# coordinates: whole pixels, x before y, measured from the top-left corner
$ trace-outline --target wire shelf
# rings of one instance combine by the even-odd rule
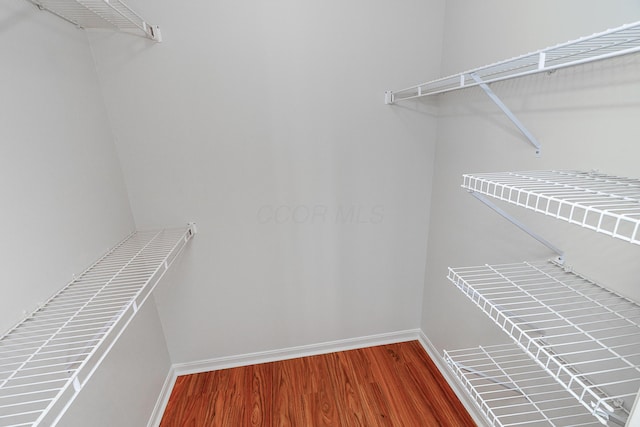
[[[450,369],[468,392],[487,419],[489,425],[497,427],[518,426],[601,426],[602,424],[596,419],[561,386],[515,345],[492,346],[444,352],[444,359]]]
[[[0,337],[0,426],[53,426],[75,398],[167,270],[194,234],[195,229],[191,226],[186,228],[133,233],[51,298],[31,315]]]
[[[97,29],[140,30],[146,37],[161,42],[159,28],[149,24],[139,15],[130,8],[121,0],[28,0],[41,9],[46,10],[81,28]]]
[[[626,419],[640,387],[640,306],[633,302],[551,261],[449,269],[448,278],[478,306],[550,375],[595,416],[604,421],[608,419]]]
[[[511,172],[463,175],[463,188],[482,194],[557,218],[635,244],[640,244],[640,180],[613,176],[592,172],[570,171],[533,171],[531,172]]]
[[[640,51],[640,21],[630,24],[558,45],[502,61],[396,91],[387,91],[386,103],[390,104],[399,101],[443,93],[451,91],[475,86],[479,84],[472,76],[476,75],[484,84],[554,70],[632,53]]]

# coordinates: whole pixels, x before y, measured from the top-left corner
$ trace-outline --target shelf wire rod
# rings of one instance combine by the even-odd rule
[[[445,361],[449,367],[470,393],[475,404],[477,404],[487,419],[489,419],[491,424],[496,425],[490,420],[498,418],[493,414],[492,408],[488,406],[485,400],[477,389],[471,384],[471,380],[461,372],[461,369],[448,351],[444,350]]]
[[[83,340],[79,341],[69,341],[68,343],[64,343],[54,344],[50,346],[48,350],[40,353],[42,355],[47,355],[62,352],[68,350],[72,350],[76,348],[70,347],[77,344],[84,344],[88,340]],[[29,343],[30,346],[26,346],[20,347],[16,349],[0,353],[0,355],[5,355],[15,353],[19,353],[13,356],[2,356],[8,358],[16,358],[16,359],[25,357],[27,352],[29,354],[36,349],[40,347],[36,345],[31,346]],[[50,349],[53,347],[63,347],[59,350]]]
[[[580,59],[567,63],[563,63],[542,68],[537,68],[537,61],[518,67],[513,69],[525,68],[523,71],[517,71],[512,74],[501,75],[511,70],[507,69],[496,71],[492,73],[487,73],[488,76],[496,75],[498,77],[492,77],[488,79],[484,79],[484,83],[494,83],[541,73],[551,73],[560,69],[567,68],[635,53],[640,51],[640,46],[635,46],[626,49],[605,53],[596,57],[588,57]],[[457,75],[449,76],[441,79],[399,90],[385,92],[385,104],[395,104],[396,102],[415,99],[426,96],[433,96],[465,88],[470,88],[478,85],[478,83],[467,83],[463,84],[445,83],[450,79],[455,78],[457,82],[460,75],[460,80],[464,79],[464,75],[470,75],[470,72],[464,72]],[[417,89],[417,87],[424,87],[441,82],[444,87],[442,89],[426,90],[424,88],[420,95],[417,94],[401,97],[396,96],[406,92]],[[474,70],[476,72],[485,70]]]
[[[600,395],[599,397],[603,399],[607,398],[610,399],[615,400],[615,396],[610,396],[598,385],[594,383],[586,376],[575,367],[576,363],[571,363],[553,349],[553,345],[542,339],[537,340],[542,344],[544,349],[553,357],[549,359],[555,361],[570,373],[577,377],[579,377],[584,384],[591,390]],[[603,411],[608,415],[615,414],[615,407],[613,412]],[[618,401],[621,410],[625,410],[622,406],[622,401]],[[613,370],[608,369],[601,372],[613,372]],[[590,372],[590,374],[596,374],[600,372]],[[539,363],[536,359],[533,360]],[[568,354],[564,354],[565,357]],[[584,363],[590,363],[590,361]]]
[[[480,349],[487,357],[504,375],[512,384],[517,385],[511,377],[504,369],[494,358],[494,357],[481,346],[480,345]],[[519,389],[519,393],[523,395],[526,400],[541,414],[550,425],[555,427],[556,425],[552,420],[548,418],[545,412],[532,400],[524,393]]]
[[[520,316],[505,308],[499,304],[495,304],[494,307],[497,311],[503,313],[509,317],[509,318],[519,322],[518,324],[527,326],[531,328],[528,332],[536,333],[544,336],[546,332],[546,329],[544,329],[540,326],[530,322],[524,319]]]
[[[6,405],[0,405],[0,409],[15,407],[27,405],[32,404],[42,403],[47,402],[49,402],[53,399],[38,399],[28,402],[22,402],[14,403]]]
[[[61,370],[43,373],[39,374],[35,374],[16,376],[12,378],[22,380],[29,379],[33,379],[41,377],[56,375],[61,375],[60,381],[68,381],[67,376],[69,372],[65,369],[61,369]],[[22,388],[23,383],[17,386]],[[37,384],[40,382],[30,383],[33,384]],[[64,378],[61,377],[64,376]]]
[[[55,385],[66,382],[66,379],[58,378],[56,379],[48,380],[44,381],[30,382],[26,382],[23,384],[9,386],[2,389],[11,391],[13,389],[23,389],[27,387],[38,386],[43,385]],[[9,396],[15,396],[19,395],[15,393]],[[55,390],[56,392],[60,389],[57,386]]]
[[[470,373],[478,376],[496,384],[505,387],[505,388],[516,392],[522,395],[525,395],[518,386],[511,382],[501,381],[491,375],[487,374],[480,370],[467,366],[460,362],[452,361],[452,363],[458,367],[458,368]]]
[[[56,366],[52,364],[46,365],[41,365],[42,363],[49,362],[53,362],[57,360],[66,359],[73,357],[78,357],[87,356],[91,353],[75,353],[71,354],[64,354],[57,356],[40,359],[36,360],[38,365],[31,368],[25,368],[22,370],[35,369],[41,369],[47,367]],[[14,371],[12,370],[6,370],[0,371],[0,374],[6,374]],[[18,363],[12,363],[2,366],[12,366]],[[70,364],[66,361],[60,364]]]
[[[40,1],[36,0],[27,0],[34,5],[39,9],[42,11],[46,11],[81,29],[83,29],[83,27],[77,22],[67,17],[60,13],[50,9],[44,6]]]
[[[487,265],[488,268],[506,281],[513,284],[517,288],[534,301],[544,307],[548,307],[545,303],[511,280],[502,273],[491,266]],[[558,356],[554,354],[550,345],[540,346],[537,341],[542,341],[530,339],[530,343],[535,344],[539,351],[543,352],[551,360],[558,360]],[[606,349],[607,347],[598,339],[568,320],[558,313],[555,313],[562,319],[591,339],[599,345]],[[584,387],[589,385],[581,378],[576,377],[570,369],[563,363],[559,363],[559,370],[565,371],[569,374],[585,389],[591,390],[591,387]],[[593,395],[594,398],[599,398],[607,410],[607,412],[613,412],[615,408],[606,403],[598,396]],[[546,370],[554,375],[557,379],[559,374],[553,372],[536,357],[536,361]],[[537,270],[558,283],[562,285],[563,283],[538,269]],[[633,365],[621,355],[618,355],[620,360],[624,360],[628,364]],[[591,408],[594,416],[598,416],[595,412],[598,408]],[[524,263],[535,269],[536,269],[531,263]],[[525,348],[527,352],[532,353],[531,349]],[[634,368],[638,371],[638,366]],[[586,403],[582,403],[587,407]],[[522,346],[519,342],[518,344]]]
[[[638,43],[640,35],[637,29],[640,23],[636,22],[578,39],[506,60],[498,62],[453,75],[444,77],[396,91],[388,91],[384,101],[388,104],[392,104],[398,101],[413,99],[421,96],[434,95],[477,85],[477,83],[465,84],[465,76],[475,72],[481,75],[485,83],[489,83],[545,72],[550,72],[560,69],[629,54],[640,51]],[[414,92],[418,87],[425,88],[420,95],[412,95],[401,97],[395,97],[407,92]],[[545,55],[544,67],[540,67],[542,53]],[[574,60],[566,61],[574,55]],[[603,51],[598,55],[597,50]],[[631,44],[625,48],[624,44]]]
[[[530,343],[534,344],[538,349],[538,351],[542,351],[550,360],[555,360],[557,359],[550,345],[540,338],[534,339],[528,338]],[[490,269],[505,280],[513,284],[520,289],[523,293],[536,301],[543,306],[547,306],[539,301],[535,297],[525,290],[521,288],[506,277],[501,272],[488,265],[486,267]],[[524,347],[525,351],[533,355],[535,361],[541,366],[555,377],[558,375],[550,371],[549,367],[544,365],[539,359],[535,353],[534,355],[530,348]],[[565,362],[561,360],[560,369],[567,371],[572,374],[568,366],[565,366]],[[581,379],[576,379],[584,389],[585,384]],[[511,323],[520,330],[519,325]],[[522,347],[524,346],[518,341],[518,345]],[[526,336],[522,330],[522,333]]]
[[[45,357],[39,358],[34,360],[34,364],[40,364],[47,361],[51,361],[64,359],[73,356],[84,354],[80,351],[82,347],[70,347],[76,344],[82,344],[79,342],[75,343],[71,343],[67,346],[68,350],[62,350],[57,352],[62,354],[55,354],[56,352],[48,352],[42,355]],[[14,370],[3,370],[5,366],[14,366],[19,364],[18,360],[13,362],[3,363],[0,367],[2,370],[0,373],[8,373]],[[12,357],[16,359],[20,359],[20,357]],[[10,359],[11,357],[6,358]]]
[[[480,408],[491,426],[539,425],[542,420],[540,411],[528,408],[526,403],[519,403],[511,400],[517,397],[504,396],[500,391],[492,389],[488,384],[482,384],[470,378],[473,374],[463,374],[455,359],[461,358],[460,362],[481,370],[487,369],[493,373],[501,366],[513,373],[512,380],[517,381],[517,385],[527,397],[546,408],[548,416],[561,426],[594,426],[594,421],[603,422],[595,417],[592,422],[583,417],[587,415],[594,417],[591,413],[586,411],[583,405],[577,403],[571,395],[559,396],[558,393],[567,393],[552,377],[519,348],[501,345],[491,347],[491,353],[494,357],[491,363],[482,354],[480,350],[488,351],[487,348],[462,350],[457,350],[452,352],[444,351],[445,360]],[[578,407],[583,413],[581,420],[576,419]]]
[[[581,180],[563,180],[556,170],[550,173],[530,173],[525,175],[515,172],[500,174],[481,174],[477,176],[465,175],[463,188],[489,195],[516,205],[549,215],[632,243],[640,243],[636,236],[640,228],[640,182],[636,180],[627,183],[613,182],[599,183],[604,179],[602,175],[595,175],[593,179],[583,172],[570,172]],[[632,234],[619,230],[623,227],[634,227]],[[613,228],[602,221],[614,221],[615,225]],[[593,198],[602,197],[601,203],[595,203]],[[596,225],[593,225],[594,216],[598,220]],[[547,181],[553,178],[555,182]]]
[[[469,190],[470,194],[477,199],[493,210],[501,216],[526,233],[551,250],[558,255],[558,262],[562,263],[564,259],[564,252],[546,239],[534,232],[526,225],[493,203],[483,195],[473,190]]]
[[[615,198],[619,198],[628,201],[638,203],[638,185],[640,185],[640,181],[631,183],[608,179],[604,176],[585,173],[581,174],[579,178],[568,172],[558,171],[553,171],[547,174],[542,174],[542,177],[538,174],[525,175],[518,172],[510,172],[509,175],[514,177],[519,181],[531,182],[553,188],[566,188],[579,191],[578,195],[584,192],[602,196],[606,199]],[[620,190],[625,187],[630,188],[637,196],[626,196],[611,189]],[[598,185],[585,188],[584,179],[591,180]],[[558,175],[567,177],[571,181],[559,181]],[[603,190],[597,189],[600,185],[606,189]],[[561,199],[557,199],[558,203],[563,201]]]
[[[112,323],[106,325],[98,332],[92,337],[92,341],[96,340],[99,342],[109,331],[112,325],[116,323],[118,318],[119,318],[129,309],[129,305],[127,305],[114,316],[112,318]],[[68,362],[70,370],[73,364],[78,362],[79,356],[76,356],[75,360],[71,360]],[[94,346],[88,343],[83,350],[89,350],[89,354],[91,353],[90,349]]]
[[[8,402],[6,393],[23,394],[25,390],[34,391],[34,397],[40,397],[43,389],[59,384],[58,392],[50,405],[41,414],[36,423],[48,419],[47,424],[55,425],[131,320],[137,309],[145,300],[196,231],[190,223],[190,228],[185,232],[163,230],[156,234],[141,232],[130,235],[74,280],[48,300],[49,306],[40,308],[5,334],[0,341],[0,353],[10,356],[2,366],[17,366],[8,377],[0,376],[1,401]],[[61,308],[58,303],[65,291],[82,285],[83,280],[96,276],[96,270],[103,270],[100,266],[92,268],[103,259],[112,266],[112,275],[97,274],[103,278],[104,287],[94,287],[94,296],[88,299],[81,296],[82,304],[70,304],[76,311],[61,310],[67,315],[67,322],[55,322],[47,336],[41,336],[41,330],[31,328],[42,321],[41,317],[46,316],[46,322],[57,319]],[[123,280],[122,276],[136,278],[138,270],[148,272],[138,280],[140,286],[137,292],[123,292],[105,287]],[[117,325],[123,327],[113,336],[113,340],[106,341],[105,325],[111,333]],[[118,263],[112,263],[109,258],[112,252],[120,249],[128,254],[123,259],[117,251],[112,255],[122,260]],[[59,406],[59,401],[65,407],[61,413],[49,414],[54,405]],[[94,327],[87,326],[86,320],[96,320],[97,315],[103,321]],[[104,299],[116,297],[120,309],[113,307],[113,302]],[[79,375],[88,367],[86,377],[80,381]],[[153,264],[157,268],[144,268],[147,263]],[[71,399],[59,400],[65,394]],[[29,354],[25,354],[25,345],[29,347]],[[73,389],[69,395],[69,387],[73,382]],[[53,317],[46,310],[54,310]],[[24,325],[31,325],[25,331]],[[161,252],[165,256],[155,256]],[[126,312],[132,309],[129,317]],[[92,347],[90,352],[82,353]],[[49,418],[57,416],[55,420]]]
[[[527,333],[532,333],[539,334],[541,337],[546,335],[546,330],[540,326],[533,323],[527,321],[517,315],[511,311],[506,309],[500,304],[491,303],[487,302],[491,308],[490,312],[494,311],[502,315],[505,319],[505,322],[508,318],[515,326],[517,326],[521,333],[525,333],[525,329],[522,328],[522,326],[526,326],[531,329],[526,330]],[[471,290],[480,297],[480,294],[476,292],[472,287],[466,287]],[[517,322],[512,322],[515,320]]]
[[[29,374],[29,375],[24,376],[26,375],[15,376],[14,378],[23,378],[31,375],[29,373],[28,371],[33,371],[40,370],[46,368],[53,368],[67,365],[70,363],[68,362],[61,362],[59,363],[54,363],[47,365],[30,367],[26,366],[20,369],[20,372]],[[38,375],[47,375],[48,373],[49,372],[41,374],[35,374]],[[66,368],[61,371],[67,371],[68,369]],[[11,371],[7,371],[9,372],[13,372],[13,370]],[[5,373],[7,372],[3,372],[1,373]],[[61,358],[56,358],[59,359]]]
[[[60,379],[54,379],[42,381],[35,383],[27,383],[18,385],[14,385],[3,387],[3,390],[13,389],[17,389],[26,387],[34,385],[45,385],[57,383],[66,382],[66,379]],[[55,390],[59,390],[58,386]]]
[[[555,57],[549,62],[554,61],[563,60],[571,57],[588,55],[597,51],[604,51],[604,55],[597,55],[598,59],[601,56],[606,57],[610,52],[614,52],[618,55],[622,55],[624,51],[612,51],[613,48],[632,42],[637,41],[639,37],[635,36],[636,37],[622,37],[616,40],[613,40],[609,43],[605,45],[599,44],[593,44],[589,45],[584,42],[586,48],[566,49],[567,53],[558,57]],[[636,46],[629,49],[633,51],[638,49]],[[547,70],[548,68],[542,66],[541,71]],[[571,61],[567,66],[575,63],[578,61]],[[559,49],[557,50],[562,51],[563,49]]]
[[[91,296],[87,295],[79,298],[75,297],[76,301],[71,302],[74,298],[72,295],[68,302],[64,299],[59,299],[55,307],[51,306],[40,314],[39,318],[55,318],[74,311],[76,307],[84,305],[86,302],[91,300]],[[92,301],[91,307],[86,309],[92,311],[115,305],[117,302],[127,298],[130,294],[135,293],[130,290],[123,291],[121,290],[105,290],[100,295],[100,297]],[[95,290],[92,294],[95,294]]]
[[[32,344],[38,341],[43,341],[63,323],[64,317],[61,317],[53,319],[49,318],[49,322],[44,322],[32,323],[29,328],[23,328],[20,334],[14,334],[0,346],[0,353],[2,353],[4,348],[11,348],[12,346],[21,345],[26,341]],[[68,328],[78,332],[84,331],[95,330],[112,316],[97,316],[95,314],[89,318],[75,321],[75,325],[70,325]],[[63,336],[73,331],[69,330],[59,335]],[[42,326],[49,326],[41,329]],[[54,340],[60,339],[56,337]]]
[[[68,329],[77,328],[85,325],[85,321],[89,325],[95,324],[90,322],[104,321],[112,318],[106,310],[86,310],[83,314],[75,319],[73,323],[67,326]],[[49,317],[45,318],[43,321],[30,323],[30,328],[23,328],[28,337],[39,337],[32,335],[39,330],[39,326],[52,326],[45,331],[54,331],[58,329],[59,325],[63,325],[68,317],[62,315],[53,318]],[[8,345],[12,345],[17,340],[21,339],[20,335],[16,334],[6,340],[0,348]],[[70,315],[76,312],[75,310],[68,313]],[[114,312],[114,310],[110,310],[110,312]]]
[[[557,311],[564,313],[568,318],[585,325],[596,325],[602,322],[604,317],[610,321],[614,321],[623,322],[621,318],[614,316],[614,313],[608,312],[599,307],[595,307],[591,306],[592,309],[597,308],[597,313],[584,312],[584,303],[575,302],[571,299],[575,292],[571,294],[567,292],[561,294],[548,292],[546,289],[534,288],[530,289],[536,292],[541,297],[553,304]],[[556,321],[552,318],[540,318],[543,314],[538,312],[524,313],[519,312],[533,309],[525,307],[512,307],[513,312],[505,310],[506,315],[513,313],[514,317],[521,316],[516,319],[527,323],[529,317],[535,319],[531,322],[536,322],[539,326],[543,326],[543,324]],[[612,310],[620,309],[620,316],[629,312],[629,321],[617,327],[624,326],[637,328],[637,323],[638,311],[628,308],[628,304],[613,304]],[[514,293],[506,293],[504,292],[499,295],[494,293],[495,297],[500,299],[515,298]],[[603,302],[620,300],[618,299],[606,298]],[[516,302],[504,302],[511,307]],[[597,314],[603,318],[597,317],[593,317],[592,314]]]
[[[49,343],[54,336],[65,328],[69,323],[75,319],[82,310],[85,307],[89,304],[91,300],[90,300],[64,323],[51,337],[32,354],[29,357],[21,366],[22,367],[32,360],[39,352],[45,346]],[[139,250],[136,255],[123,266],[119,269],[118,273],[125,269],[141,252],[157,237],[158,234]],[[12,378],[16,375],[15,374],[22,368],[19,368],[10,376],[1,383],[0,384],[0,389]],[[109,281],[101,288],[103,289],[111,282]],[[116,273],[114,277],[118,274]]]
[[[87,353],[77,352],[83,348],[81,347],[67,347],[59,350],[46,352],[44,355],[49,356],[52,356],[29,362],[35,364],[44,362],[48,360],[52,361],[80,355],[88,356],[92,353]],[[10,366],[19,365],[22,361],[17,361],[15,362],[4,366]],[[85,344],[81,342],[76,342],[69,345],[80,345]],[[4,371],[1,373],[7,373],[15,371],[15,369],[8,371]],[[29,368],[24,367],[19,371],[21,372]],[[74,351],[74,353],[69,353],[70,351]],[[2,390],[4,390],[4,385]],[[15,376],[12,378],[16,378]],[[6,381],[9,382],[10,380]]]
[[[560,285],[588,300],[592,303],[623,321],[636,328],[640,329],[640,324],[633,322],[627,317],[621,315],[620,313],[613,310],[608,306],[600,303],[599,301],[594,299],[586,293],[575,288],[571,288],[564,283],[548,273],[535,267],[530,263],[527,262],[526,264],[539,271],[555,283]],[[572,270],[558,264],[554,263],[574,275],[584,280],[590,281],[589,279],[577,273]],[[614,293],[606,288],[602,287],[606,291],[615,295],[633,304],[633,301]],[[627,363],[635,368],[640,373],[640,366],[637,366],[630,361],[623,359]],[[602,345],[606,348],[610,348],[597,340],[598,344]],[[562,318],[572,324],[568,319]]]
[[[548,338],[562,337],[569,335],[576,335],[578,332],[566,333],[560,333],[556,334],[554,333],[556,329],[562,330],[567,328],[566,324],[565,326],[556,326],[548,327],[543,335]],[[638,338],[640,334],[636,333],[628,333],[608,336],[602,339],[610,340],[633,337]],[[590,333],[600,333],[609,331],[614,332],[620,328],[620,326],[614,326],[610,327],[606,327],[598,329],[592,329]],[[607,346],[610,347],[623,347],[627,346],[633,348],[637,348],[637,343],[628,343],[624,344],[619,344],[616,346]],[[582,341],[575,341],[572,343],[589,342],[593,342],[589,339],[585,339]],[[591,324],[598,324],[597,320],[596,322],[586,323],[582,323],[582,325],[587,326]],[[636,353],[629,355],[631,356],[640,355],[640,353]],[[537,329],[530,332],[538,333]]]
[[[120,301],[125,301],[136,293],[129,290],[126,292],[120,292],[108,289],[101,292],[100,296],[91,301],[91,298],[82,298],[83,302],[82,304],[74,304],[71,306],[66,306],[61,310],[48,310],[53,316],[57,316],[68,313],[70,308],[72,311],[75,306],[80,306],[84,304],[84,302],[89,301],[90,305],[86,309],[87,313],[105,311],[114,308]]]
[[[50,332],[56,330],[57,326],[53,319],[49,319],[49,321],[45,323],[48,327],[34,324],[32,328],[23,328],[18,332],[14,333],[11,337],[11,340],[6,341],[0,348],[0,353],[2,352],[2,348],[13,345],[20,344],[20,340],[27,340],[31,341],[46,337],[50,335]],[[100,326],[104,324],[101,318],[95,317],[90,320],[82,323],[76,327],[76,331],[88,331],[97,329]]]
[[[135,234],[135,232],[130,234],[121,242],[106,253],[76,278],[48,299],[42,306],[29,316],[15,325],[0,337],[0,343],[1,345],[3,340],[19,328],[26,322],[34,319],[36,315],[46,308],[51,303],[77,281],[81,279],[94,268],[116,251],[126,244]]]
[[[37,414],[41,412],[42,411],[36,410],[35,411],[31,411],[25,412],[18,414],[17,415],[26,415]],[[0,419],[5,418],[15,417],[17,414],[12,414],[8,415],[0,415]],[[9,426],[11,427],[15,427],[14,423]],[[33,425],[33,423],[28,423],[25,425]]]
[[[145,27],[145,20],[125,4],[119,1],[117,2],[119,6],[123,7],[126,11],[130,13],[139,20],[140,24],[136,22],[129,17],[125,15],[122,11],[118,9],[112,4],[108,0],[104,0],[104,3],[108,6],[115,12],[119,15],[126,21],[132,24],[147,34],[147,30]],[[104,19],[111,23],[118,28],[118,25],[108,20],[104,17],[99,15]],[[83,4],[86,7],[91,10],[89,7]],[[79,3],[81,1],[77,0]]]
[[[0,397],[1,400],[1,398],[10,397],[16,397],[27,396],[37,394],[42,394],[56,392],[57,388],[55,389],[46,389],[34,391],[19,393],[14,394]]]
[[[58,415],[53,422],[54,426],[58,422],[87,380],[106,356],[107,353],[115,343],[118,338],[132,319],[134,315],[147,299],[159,281],[167,271],[169,267],[178,257],[185,247],[187,242],[196,234],[197,230],[195,223],[189,223],[187,229],[173,245],[161,244],[161,247],[165,249],[166,257],[160,257],[164,261],[158,265],[153,274],[150,275],[141,287],[140,290],[127,306],[125,312],[133,307],[133,313],[125,321],[125,326],[121,329],[108,346],[104,353],[99,357],[95,365],[88,373],[82,384],[78,381],[77,374],[86,365],[88,359],[85,359],[75,371],[73,377],[68,379],[66,384],[60,391],[59,396],[62,395],[68,386],[73,383],[75,392]],[[161,230],[152,237],[149,241],[136,255],[136,257],[157,238],[165,232],[165,230]],[[153,279],[155,283],[141,299],[137,304],[136,299],[142,295],[141,290],[142,292]],[[58,398],[44,411],[36,422],[39,423],[47,414]],[[104,336],[101,341],[91,350],[91,355],[95,354],[98,348],[104,341]],[[117,323],[113,323],[110,328],[110,332]]]

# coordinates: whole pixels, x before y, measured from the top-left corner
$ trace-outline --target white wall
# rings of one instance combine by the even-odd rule
[[[173,362],[185,362],[415,328],[419,325],[435,132],[434,117],[427,111],[383,105],[384,92],[438,75],[444,4],[441,0],[381,2],[353,1],[302,2],[293,0],[224,2],[203,0],[190,2],[188,7],[169,2],[132,0],[130,5],[161,26],[165,42],[156,45],[121,35],[93,34],[92,44],[117,138],[136,222],[142,227],[196,220],[200,232],[176,272],[177,282],[159,287],[156,299]]]
[[[480,89],[472,89],[441,96],[429,242],[423,306],[422,328],[438,350],[508,342],[508,338],[470,301],[446,279],[448,266],[456,267],[552,258],[554,254],[520,231],[460,188],[462,173],[538,169],[598,169],[602,172],[638,178],[640,149],[636,141],[640,128],[637,118],[640,105],[640,57],[636,55],[600,63],[493,84],[492,88],[516,114],[543,145],[542,158],[536,158],[533,149]],[[465,70],[601,31],[640,19],[640,3],[633,1],[602,2],[594,1],[541,1],[529,3],[494,0],[481,2],[447,1],[442,63],[443,75]],[[504,207],[513,215],[566,251],[567,264],[611,288],[640,301],[638,285],[640,248],[578,227],[516,208]]]
[[[458,189],[462,172],[554,168],[584,168],[637,177],[637,119],[640,61],[637,56],[493,85],[495,89],[545,145],[540,160],[478,89],[441,96],[437,134],[434,101],[421,101],[390,107],[382,104],[383,92],[512,56],[638,19],[640,7],[636,2],[547,1],[528,4],[496,0],[478,3],[455,0],[444,1],[354,2],[193,2],[181,9],[174,3],[133,0],[129,4],[162,26],[165,41],[159,44],[127,35],[99,32],[89,34],[106,103],[104,109],[86,34],[20,0],[9,0],[0,5],[1,81],[5,81],[0,117],[3,140],[0,161],[3,230],[0,314],[0,330],[9,327],[134,227],[106,112],[110,114],[136,223],[142,228],[197,221],[201,232],[155,295],[172,362],[177,363],[415,328],[419,323],[438,349],[506,341],[493,325],[444,279],[448,266],[545,258],[549,253]],[[148,415],[170,362],[154,306],[146,307],[64,420],[64,425],[84,425],[98,417],[108,425],[139,425]],[[640,301],[636,284],[638,248],[543,218],[511,210],[566,250],[569,264]],[[123,389],[144,399],[114,398]]]
[[[134,229],[134,223],[86,33],[22,0],[5,0],[0,3],[0,49],[2,53],[0,119],[0,232],[2,236],[0,240],[0,334],[58,290]],[[161,327],[152,302],[144,309],[89,384],[89,390],[81,392],[75,404],[60,425],[67,426],[109,425],[138,426],[149,418],[170,365]]]
[[[129,234],[134,227],[125,188],[86,36],[72,25],[39,10],[23,0],[7,0],[0,5],[0,35],[2,98],[0,105],[0,192],[2,203],[0,211],[0,233],[4,236],[0,245],[0,255],[3,267],[0,271],[0,330],[4,331],[23,317],[23,310],[30,311],[69,281],[74,273],[80,273],[111,246]]]

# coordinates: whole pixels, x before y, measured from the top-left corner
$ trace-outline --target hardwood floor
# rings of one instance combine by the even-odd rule
[[[178,377],[161,423],[161,427],[241,426],[290,427],[325,426],[405,426],[409,427],[432,426],[467,427],[475,424],[419,343],[413,341],[400,343],[228,369]]]

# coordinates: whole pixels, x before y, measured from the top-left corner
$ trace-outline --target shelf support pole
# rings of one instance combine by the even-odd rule
[[[530,144],[534,146],[536,150],[536,155],[539,156],[541,151],[541,145],[533,135],[513,113],[492,90],[476,73],[470,73],[470,75],[473,79],[484,91],[489,97],[503,112],[514,124],[526,138]]]
[[[494,376],[489,375],[481,371],[465,365],[459,362],[451,362],[460,369],[478,376],[492,382],[505,388],[511,390],[520,394],[526,397],[524,394],[517,386],[510,382],[506,382],[499,380]]]
[[[509,214],[489,200],[481,194],[474,191],[469,191],[471,195],[480,201],[517,227],[557,254],[557,263],[564,264],[564,251],[563,251],[541,236],[536,233],[527,226]]]

